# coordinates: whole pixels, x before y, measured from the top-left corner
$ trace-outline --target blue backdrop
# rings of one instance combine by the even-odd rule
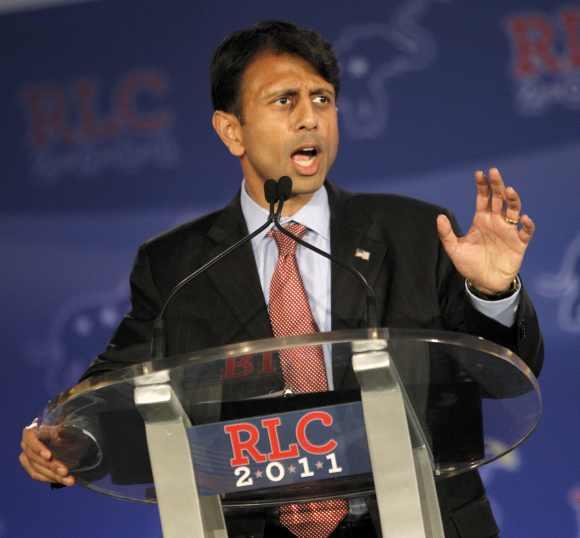
[[[117,0],[0,15],[0,93],[2,193],[0,198],[2,371],[1,408],[5,434],[0,450],[7,485],[1,489],[0,538],[50,536],[65,538],[123,536],[160,537],[156,508],[120,502],[77,488],[54,492],[27,479],[17,463],[21,427],[37,414],[49,397],[73,383],[105,342],[127,307],[127,278],[138,243],[164,229],[228,202],[240,183],[240,170],[210,128],[208,64],[213,47],[230,31],[266,18],[284,18],[315,28],[335,43],[343,71],[344,90],[340,100],[341,150],[331,177],[350,190],[404,193],[448,206],[466,228],[474,206],[473,170],[497,165],[522,194],[526,209],[539,227],[522,275],[538,309],[546,340],[546,363],[541,382],[546,405],[543,423],[525,446],[483,471],[504,537],[580,537],[579,395],[580,325],[580,2],[561,0],[491,0],[476,6],[451,0],[400,0],[328,5],[296,0],[290,4],[259,1],[243,4],[216,2]]]

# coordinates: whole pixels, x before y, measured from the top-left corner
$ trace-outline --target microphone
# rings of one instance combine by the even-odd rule
[[[366,316],[367,328],[377,328],[376,301],[376,294],[366,279],[359,271],[320,249],[308,243],[299,237],[285,229],[280,223],[280,219],[284,202],[291,197],[292,189],[292,181],[290,177],[286,176],[282,176],[278,181],[278,194],[279,198],[278,205],[274,218],[274,223],[276,228],[285,235],[291,238],[299,244],[326,258],[336,265],[349,272],[359,280],[366,292]]]
[[[270,204],[270,212],[273,217],[273,204],[278,200],[279,196],[278,191],[279,193],[278,183],[272,179],[268,179],[264,185],[264,193],[266,201]]]
[[[162,306],[159,313],[155,319],[153,325],[153,332],[151,342],[151,347],[152,359],[163,359],[166,355],[166,349],[164,319],[165,313],[169,305],[178,293],[189,283],[214,265],[237,249],[241,247],[267,228],[275,219],[274,207],[279,198],[277,181],[271,179],[267,179],[264,185],[264,193],[266,201],[269,203],[269,216],[265,223],[253,232],[247,235],[210,260],[180,281],[171,291]],[[288,195],[291,190],[291,180]],[[281,212],[280,206],[278,211]]]

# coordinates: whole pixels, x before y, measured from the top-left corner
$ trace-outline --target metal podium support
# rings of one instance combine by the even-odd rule
[[[395,365],[390,356],[385,340],[353,342],[352,366],[360,383],[363,412],[382,531],[385,538],[444,538],[443,529],[433,473],[432,459],[422,429],[410,406],[405,405],[406,396]]]
[[[199,496],[186,428],[192,425],[170,383],[136,386],[134,393],[135,404],[144,420],[149,453],[164,538],[228,538],[221,502],[218,496]]]

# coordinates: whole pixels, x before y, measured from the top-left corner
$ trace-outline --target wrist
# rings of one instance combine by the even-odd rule
[[[516,276],[511,283],[509,287],[505,290],[497,292],[493,292],[486,290],[482,290],[478,288],[468,279],[466,279],[466,285],[469,291],[476,297],[483,300],[490,301],[494,301],[504,299],[509,297],[515,293],[520,290],[520,283],[518,277]]]

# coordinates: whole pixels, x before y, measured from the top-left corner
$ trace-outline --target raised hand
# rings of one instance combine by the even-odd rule
[[[471,282],[474,287],[484,294],[493,295],[508,290],[521,267],[525,252],[535,230],[535,224],[528,215],[521,215],[521,200],[515,189],[511,187],[506,188],[499,170],[492,168],[486,177],[483,171],[477,171],[475,175],[477,191],[475,214],[470,228],[464,237],[457,237],[453,231],[449,220],[444,214],[437,217],[437,229],[444,248],[460,274]]]

